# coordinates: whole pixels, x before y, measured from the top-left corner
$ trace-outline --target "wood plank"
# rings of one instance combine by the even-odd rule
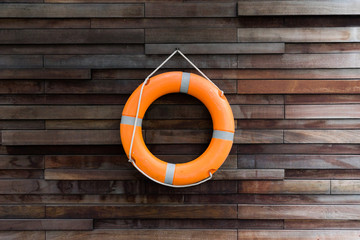
[[[357,15],[333,15],[329,16],[311,15],[313,16],[308,16],[304,18],[303,16],[285,16],[284,19],[284,26],[289,27],[355,27],[358,25],[353,24],[359,20],[359,16]]]
[[[29,170],[17,169],[15,170],[11,169],[7,169],[5,170],[0,170],[0,179],[43,179],[44,177],[44,171],[42,170]]]
[[[238,162],[244,164],[254,162],[255,168],[260,168],[268,169],[266,168],[275,169],[279,168],[282,169],[360,169],[360,163],[357,155],[310,155],[306,154],[302,155],[277,154],[269,155],[257,154],[259,155],[238,155]]]
[[[358,33],[359,28],[351,27],[347,28],[344,27],[340,28],[238,28],[238,41],[241,42],[359,42],[360,40]]]
[[[239,182],[238,191],[239,193],[264,194],[324,194],[330,194],[330,181],[326,180],[285,180],[283,181],[243,181]]]
[[[45,156],[45,168],[48,169],[109,169],[107,170],[114,169],[130,169],[133,167],[128,162],[128,158],[124,155],[90,155],[86,156],[82,155],[54,155],[52,156]]]
[[[290,170],[286,170],[285,173],[285,178],[288,179],[360,179],[360,170],[356,169],[351,169],[341,170],[337,169],[335,170],[331,169],[311,170],[304,170],[292,169]]]
[[[298,205],[300,206],[292,205],[241,205],[241,203],[238,207],[238,218],[243,219],[351,219],[355,220],[358,219],[359,215],[360,206],[352,205]]]
[[[86,239],[91,240],[95,240],[100,238],[106,240],[111,240],[116,239],[121,240],[134,239],[132,240],[153,239],[165,240],[176,239],[182,239],[180,238],[189,239],[200,240],[205,238],[211,240],[221,239],[228,240],[237,240],[237,231],[232,229],[224,230],[194,230],[157,230],[151,229],[153,230],[95,230],[90,232],[72,231],[68,231],[64,232],[60,231],[52,231],[46,233],[46,240],[56,240],[75,239],[84,240]]]
[[[127,93],[126,95],[120,94],[122,95],[116,94],[83,94],[79,95],[71,94],[50,94],[46,95],[46,104],[53,105],[68,105],[66,104],[75,105],[90,105],[88,104],[97,105],[125,105],[126,101],[128,100],[129,96]]]
[[[184,3],[145,3],[145,17],[159,17],[163,18],[168,17],[236,17],[236,3],[214,3],[210,4],[204,3],[191,3],[188,2]]]
[[[352,1],[348,0],[342,1],[331,1],[327,0],[317,1],[281,1],[280,6],[278,1],[263,1],[238,1],[238,16],[245,16],[280,15],[357,15],[360,7],[360,3],[357,1]],[[323,7],[326,5],[326,8]]]
[[[31,68],[42,68],[43,66],[43,57],[38,55],[0,55],[0,68],[4,68],[3,69],[7,68],[11,69],[18,68]]]
[[[252,179],[256,180],[263,179],[275,179],[282,180],[284,177],[284,170],[280,169],[263,169],[259,170],[253,169],[241,169],[237,170],[218,170],[214,176],[214,180],[248,180]]]
[[[62,119],[120,119],[121,113],[124,106],[108,105],[95,105],[91,106],[0,106],[1,119]]]
[[[313,239],[319,240],[317,239],[335,240],[345,238],[349,240],[354,240],[358,238],[360,231],[350,230],[320,230],[322,231],[316,230],[238,230],[238,240],[250,240],[254,239],[261,240],[305,240]]]
[[[130,55],[48,55],[44,57],[44,63],[46,68],[93,68],[97,69],[106,68],[155,68],[161,64],[165,59],[161,56]],[[194,64],[200,68],[237,68],[237,56],[233,55],[195,55],[190,58]],[[175,56],[172,60],[163,67],[166,68],[184,68],[189,67],[188,63],[181,57]]]
[[[358,180],[331,180],[331,193],[334,194],[359,194],[360,192],[360,181]]]
[[[0,94],[35,94],[44,93],[44,81],[40,80],[0,80]]]
[[[341,95],[287,95],[285,96],[285,100],[286,104],[308,104],[312,105],[317,104],[345,104],[352,103],[350,104],[356,103],[360,103],[360,95],[349,95],[343,94]]]
[[[94,17],[92,18],[121,17],[144,17],[144,8],[142,4],[72,4],[71,5],[65,4],[20,4],[1,4],[4,6],[0,10],[0,17],[3,18],[75,18],[87,18]]]
[[[117,120],[47,120],[45,121],[46,129],[50,130],[53,129],[53,130],[66,129],[71,130],[69,129],[79,130],[92,129],[90,130],[103,129],[109,130],[110,129],[114,129],[118,130],[119,128],[119,121]]]
[[[357,120],[350,120],[346,119],[342,120],[257,120],[253,119],[249,120],[243,120],[237,119],[237,128],[242,129],[301,129],[355,129],[360,128],[360,122]]]
[[[143,44],[94,44],[78,45],[74,44],[58,45],[50,44],[42,45],[28,44],[14,45],[4,44],[0,46],[0,54],[22,54],[20,55],[29,54],[42,54],[46,55],[61,54],[126,54],[144,54],[144,48]],[[83,79],[81,78],[73,78],[76,79]],[[49,70],[48,68],[43,70]],[[41,70],[40,68],[36,70]],[[60,41],[62,40],[60,37]]]
[[[336,118],[345,118],[343,119],[352,118],[360,118],[360,105],[356,104],[347,105],[343,104],[344,105],[338,104],[340,105],[285,105],[285,117],[291,119],[299,118],[301,119]]]
[[[285,227],[283,228],[288,229],[317,229],[321,230],[328,229],[359,229],[360,224],[360,220],[326,220],[303,220],[305,219],[299,220],[287,219],[284,221]]]
[[[236,119],[282,119],[284,116],[284,106],[282,105],[231,105],[235,120]]]
[[[55,231],[64,230],[93,230],[93,220],[91,219],[33,219],[9,219],[5,220],[1,219],[0,222],[0,231],[21,231],[28,230],[32,231],[49,230],[57,230]]]
[[[106,43],[110,44],[121,43],[143,43],[144,39],[144,30],[138,29],[67,29],[36,29],[14,30],[7,29],[3,30],[0,30],[0,44],[87,44]],[[51,6],[51,4],[45,6]]]
[[[57,69],[18,69],[14,70],[10,69],[0,69],[0,79],[89,79],[91,78],[91,74],[90,70],[84,69],[69,69],[65,71]]]
[[[359,80],[238,80],[238,93],[243,94],[356,94],[360,93]]]
[[[238,55],[238,66],[242,68],[278,68],[282,69],[295,68],[310,68],[308,69],[322,68],[326,69],[331,68],[359,68],[360,56],[358,53],[345,53],[341,54],[295,54],[273,55]]]
[[[288,53],[300,53],[304,54],[313,53],[355,53],[360,52],[360,44],[358,43],[319,43],[301,44],[291,43],[285,45],[285,52]]]
[[[44,121],[21,121],[1,120],[0,121],[0,128],[1,130],[20,129],[44,129],[45,127]]]
[[[44,104],[46,103],[46,99],[45,95],[41,94],[26,94],[22,95],[18,94],[12,94],[10,95],[0,95],[0,104],[3,105],[35,105]],[[5,121],[7,120],[2,120]]]
[[[90,20],[88,19],[24,19],[19,18],[15,19],[0,19],[0,28],[3,29],[23,29],[30,28],[34,29],[59,28],[90,28]],[[2,4],[5,1],[1,0]]]
[[[44,167],[44,160],[43,156],[29,155],[0,155],[0,169],[43,169]]]
[[[283,130],[237,130],[235,133],[234,143],[249,144],[257,144],[264,143],[268,144],[273,143],[283,143]]]
[[[360,130],[284,130],[284,142],[287,143],[360,143]]]
[[[229,219],[194,219],[190,220],[186,219],[142,219],[106,219],[104,220],[100,219],[94,221],[94,228],[99,229],[148,229],[152,228],[161,229],[283,229],[283,222],[278,220],[251,220]]]
[[[224,43],[222,44],[145,44],[145,54],[171,54],[174,50],[174,49],[178,48],[185,54],[258,54],[256,53],[268,54],[285,53],[285,45],[282,43]]]
[[[155,28],[151,29],[145,29],[145,43],[197,43],[202,42],[206,43],[227,42],[237,42],[237,30],[234,28],[220,28],[216,29],[212,28],[203,28],[199,29],[185,28]]]
[[[118,131],[108,130],[30,130],[26,131],[14,130],[7,130],[3,131],[2,138],[2,144],[5,145],[78,145],[82,144],[97,145],[116,144],[120,144],[120,136]]]
[[[282,95],[245,95],[237,94],[235,95],[228,95],[226,96],[230,104],[275,104],[284,104],[284,100]]]
[[[46,240],[45,232],[43,231],[1,231],[0,234],[0,238],[2,238],[8,240],[26,239],[27,240]],[[32,0],[30,1],[34,1],[36,0]]]
[[[45,216],[45,206],[35,205],[1,205],[0,208],[0,214],[1,218],[7,219],[10,218],[44,218]]]
[[[102,218],[154,218],[158,219],[165,218],[180,218],[197,219],[201,218],[218,219],[235,219],[237,215],[237,206],[234,204],[218,204],[216,205],[209,205],[205,206],[201,205],[153,205],[149,206],[141,205],[108,205],[104,206],[84,205],[50,206],[52,205],[47,206],[46,213],[47,218],[95,218],[93,219]]]

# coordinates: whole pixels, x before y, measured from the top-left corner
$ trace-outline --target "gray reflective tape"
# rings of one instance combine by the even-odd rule
[[[226,140],[233,141],[234,135],[234,133],[225,131],[215,130],[214,129],[212,138],[214,138]]]
[[[181,82],[180,91],[182,93],[187,93],[188,91],[190,80],[190,73],[183,72],[182,74],[182,78]]]
[[[121,124],[131,125],[133,126],[135,122],[135,117],[126,116],[122,116],[121,119]],[[142,119],[138,118],[137,121],[136,125],[140,127],[142,126]]]
[[[164,183],[171,184],[173,184],[174,172],[175,174],[175,168],[176,164],[168,163],[167,164],[165,179]]]

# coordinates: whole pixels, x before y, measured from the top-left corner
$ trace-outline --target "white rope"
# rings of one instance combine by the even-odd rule
[[[142,84],[139,97],[136,114],[134,124],[131,141],[129,152],[129,159],[128,161],[132,163],[135,167],[137,170],[150,179],[160,184],[167,186],[176,188],[187,187],[195,186],[205,182],[211,179],[213,175],[210,171],[209,173],[209,177],[203,180],[196,183],[185,185],[173,185],[161,182],[155,179],[154,179],[141,170],[136,164],[136,163],[132,158],[132,151],[133,145],[136,129],[139,112],[141,103],[142,93],[143,95],[143,90],[149,79],[152,76],[177,53],[178,53],[184,58],[206,79],[216,86],[221,92],[221,96],[223,96],[224,92],[218,88],[216,84],[211,81],[199,68],[178,49],[177,49],[167,58],[151,73],[147,76]]]

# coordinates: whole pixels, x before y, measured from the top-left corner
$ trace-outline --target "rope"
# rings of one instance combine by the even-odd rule
[[[221,92],[221,97],[222,95],[223,97],[224,93],[221,89],[218,88],[216,84],[209,79],[195,64],[189,59],[178,49],[177,49],[167,58],[152,72],[147,76],[142,84],[139,97],[136,114],[134,124],[131,141],[129,152],[129,159],[128,161],[132,163],[138,171],[139,171],[144,175],[154,181],[158,183],[166,186],[179,188],[182,187],[189,187],[198,185],[211,179],[213,175],[210,171],[209,173],[209,177],[199,182],[187,185],[173,185],[161,182],[149,176],[144,172],[137,166],[135,161],[132,158],[132,151],[135,134],[140,107],[143,90],[145,86],[150,78],[152,76],[165,64],[177,53],[178,53],[188,62],[206,79],[216,86]]]

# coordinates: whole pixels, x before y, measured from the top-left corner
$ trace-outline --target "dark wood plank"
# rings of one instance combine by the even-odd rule
[[[360,105],[356,104],[347,105],[343,104],[344,105],[285,105],[285,118],[293,119],[297,118],[304,119],[339,118],[345,118],[343,119],[352,118],[360,118]]]
[[[239,193],[264,194],[324,194],[330,194],[330,180],[285,180],[283,181],[243,181],[239,182],[238,189]]]
[[[118,130],[119,128],[119,120],[47,120],[45,121],[46,129],[56,129],[54,130],[63,129],[67,129],[80,130],[89,129],[93,130],[100,129],[107,130],[114,129]]]
[[[160,3],[162,4],[156,3],[145,3],[145,17],[159,17],[163,18],[168,17],[236,17],[236,3],[214,3],[210,4],[204,3]]]
[[[358,219],[359,211],[360,206],[352,205],[301,205],[297,206],[291,205],[238,205],[238,217],[241,219],[351,219],[355,220]]]
[[[278,1],[238,1],[238,15],[243,16],[249,16],[276,15],[357,15],[360,7],[359,3],[356,0],[355,2],[347,0],[343,1],[334,1],[325,0],[321,1],[282,1],[278,7]],[[323,6],[326,5],[326,8]]]
[[[200,218],[219,219],[232,219],[236,218],[237,212],[237,207],[235,204],[231,205],[230,204],[224,205],[219,204],[217,205],[204,206],[202,205],[154,205],[150,206],[138,205],[118,205],[96,206],[89,205],[57,206],[47,206],[46,213],[47,218],[95,218],[93,219],[102,218],[175,218],[185,218],[196,219]]]
[[[94,221],[94,228],[99,229],[165,229],[283,229],[283,222],[278,220],[251,220],[229,219],[191,219],[193,220],[183,219],[133,219],[129,220],[119,219],[111,220],[113,219],[106,219],[104,220],[100,219]]]
[[[284,130],[284,142],[287,143],[360,143],[360,130]]]
[[[94,106],[0,106],[0,119],[66,119],[120,119],[121,114],[123,106],[102,105],[101,106],[92,105]]]
[[[358,220],[326,220],[328,219],[324,220],[323,219],[319,220],[298,220],[286,219],[284,222],[284,228],[287,229],[320,229],[352,229],[359,229],[360,225],[360,221]]]
[[[283,130],[237,130],[235,133],[234,143],[249,144],[253,144],[268,143],[266,144],[275,143],[283,143]]]
[[[24,19],[19,18],[15,19],[0,19],[0,28],[3,29],[23,29],[30,28],[34,29],[59,28],[90,28],[90,20],[88,19]],[[3,0],[0,2],[4,2]]]
[[[196,29],[188,28],[156,28],[152,29],[145,29],[145,43],[193,43],[202,42],[206,43],[225,42],[237,42],[237,33],[235,28],[217,28],[219,29],[209,28]]]
[[[24,155],[0,155],[0,169],[43,169],[44,167],[44,160],[43,156],[29,155],[28,156]]]
[[[231,105],[235,119],[280,119],[284,118],[284,106],[282,105]]]
[[[349,28],[344,27],[340,28],[238,28],[238,41],[241,42],[357,42],[359,41],[357,33],[358,29],[356,28]]]
[[[3,69],[7,68],[11,69],[18,68],[42,68],[43,66],[43,57],[38,55],[0,55],[0,68],[4,68]]]
[[[213,179],[216,180],[244,180],[275,179],[282,180],[284,177],[284,170],[280,169],[258,169],[260,170],[252,169],[240,169],[236,170],[220,170],[216,172]]]
[[[0,179],[43,179],[44,177],[44,171],[42,170],[31,170],[15,169],[17,170],[11,169],[7,169],[5,170],[0,170]]]
[[[87,44],[106,43],[110,44],[121,43],[143,43],[144,39],[144,31],[140,29],[69,29],[39,29],[11,30],[8,29],[4,30],[0,30],[0,44]],[[51,6],[51,4],[45,6]]]
[[[358,169],[349,169],[341,170],[337,169],[335,170],[331,169],[311,170],[307,170],[291,169],[285,171],[285,178],[288,179],[359,179],[360,177],[360,170]]]
[[[45,95],[41,94],[23,94],[25,95],[15,94],[7,95],[3,94],[5,95],[0,95],[0,104],[3,105],[16,105],[14,104],[23,105],[35,105],[44,104],[46,103],[46,99]]]
[[[231,43],[225,43],[221,44],[145,44],[145,54],[171,54],[174,50],[174,49],[178,48],[185,54],[257,54],[255,53],[264,54],[270,54],[285,53],[285,45],[282,43]]]
[[[285,52],[288,53],[300,53],[304,54],[311,53],[353,53],[360,52],[360,44],[358,43],[317,43],[303,44],[289,43],[291,44],[286,44],[285,48]]]
[[[38,4],[2,4],[3,6],[0,10],[0,18],[14,18],[18,17],[23,18],[85,18],[93,17],[95,18],[112,17],[144,17],[144,9],[143,4],[74,4],[69,5],[65,4]]]
[[[53,105],[68,105],[66,104],[75,105],[87,105],[91,104],[96,105],[125,105],[126,101],[128,100],[129,96],[128,94],[84,94],[77,95],[75,94],[47,94],[46,97],[46,104]]]
[[[245,95],[238,94],[234,95],[226,95],[227,98],[230,104],[277,104],[283,104],[284,102],[283,96],[281,95]]]
[[[44,64],[46,68],[92,68],[96,69],[107,68],[150,68],[152,69],[158,67],[165,59],[161,56],[130,55],[49,55],[44,57]],[[201,68],[237,68],[237,56],[231,55],[195,55],[190,58],[194,64]],[[184,68],[189,67],[188,63],[181,57],[177,56],[164,66],[164,68]]]
[[[358,27],[357,23],[359,20],[359,16],[357,15],[323,15],[324,16],[317,15],[313,15],[305,17],[301,16],[285,16],[284,19],[284,26],[289,27]]]
[[[276,154],[272,155],[257,154],[259,155],[238,155],[238,164],[247,165],[256,165],[256,168],[285,169],[360,169],[360,163],[357,155],[310,155],[306,154],[302,155]]]
[[[360,93],[360,89],[359,87],[360,81],[356,80],[238,80],[238,93],[243,94],[356,94]]]
[[[189,239],[200,240],[204,239],[213,240],[219,239],[230,240],[237,240],[237,231],[232,229],[222,230],[217,229],[215,230],[200,230],[196,229],[186,230],[143,230],[104,230],[100,229],[89,232],[83,231],[53,231],[47,232],[46,237],[47,240],[52,240],[81,239],[98,239],[98,237],[105,240],[109,240],[113,239],[124,240],[132,239],[132,240],[153,239],[165,240],[176,239],[182,239],[180,238]]]
[[[63,219],[65,220],[59,219],[10,219],[4,220],[0,219],[0,231],[21,231],[28,230],[32,231],[47,230],[92,230],[93,228],[93,219]]]
[[[285,96],[285,100],[286,104],[312,104],[310,105],[317,104],[341,104],[356,103],[360,103],[360,95],[348,95],[344,94],[342,95],[287,95]]]
[[[10,69],[0,69],[0,79],[90,79],[91,75],[90,70],[84,69],[69,69],[65,71],[57,69],[18,69],[14,70]]]
[[[44,81],[40,80],[0,80],[0,94],[30,94],[28,93],[35,94],[44,93]]]
[[[359,59],[360,55],[357,53],[346,53],[342,54],[295,54],[273,55],[238,55],[238,66],[242,68],[278,68],[282,69],[295,68],[311,68],[309,69],[322,68],[326,69],[329,68],[360,68]]]
[[[30,130],[26,131],[14,130],[12,131],[8,130],[3,132],[2,137],[2,144],[5,145],[77,145],[82,144],[95,145],[120,144],[120,135],[118,131],[108,130],[41,130]]]
[[[18,129],[16,130],[23,129],[44,129],[45,127],[44,121],[21,121],[1,120],[0,121],[0,129],[3,130]]]
[[[359,238],[360,231],[350,230],[320,230],[322,231],[316,230],[238,230],[238,240],[250,240],[254,239],[261,240],[269,240],[269,236],[271,236],[270,240],[271,239],[284,240],[299,240],[320,239],[335,240],[345,238],[349,240],[354,240]]]
[[[45,156],[45,168],[48,169],[109,169],[107,170],[114,169],[132,169],[132,167],[125,155],[95,155],[91,156],[77,155],[56,155],[54,156]]]
[[[16,240],[20,239],[33,240],[46,240],[46,236],[44,231],[1,231],[0,234],[0,238],[6,239],[9,240]],[[36,0],[30,0],[33,1],[38,1]],[[20,0],[22,1],[24,0]]]
[[[45,206],[29,205],[1,205],[0,208],[0,214],[1,218],[7,219],[10,218],[44,218],[45,216]]]

